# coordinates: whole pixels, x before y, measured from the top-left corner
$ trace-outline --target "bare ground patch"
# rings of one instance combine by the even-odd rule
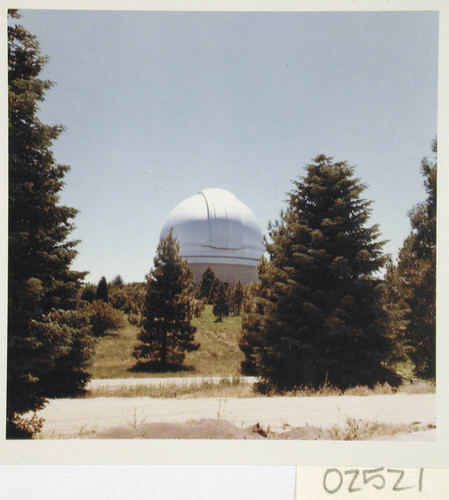
[[[88,437],[95,439],[266,439],[299,440],[367,440],[400,434],[427,431],[434,427],[430,425],[424,426],[418,422],[410,424],[394,424],[348,419],[344,426],[334,426],[328,429],[324,429],[314,426],[304,426],[281,432],[272,432],[269,426],[265,429],[258,423],[248,427],[239,427],[226,420],[216,419],[202,419],[182,424],[176,423],[160,423],[144,424],[133,427],[115,427],[99,433],[94,433]]]
[[[40,438],[75,438],[86,437],[115,427],[132,428],[148,424],[184,424],[204,420],[226,421],[242,431],[258,424],[268,435],[296,431],[290,435],[290,439],[301,439],[297,433],[298,429],[314,427],[332,433],[327,437],[323,434],[319,439],[351,439],[351,436],[380,435],[422,430],[430,425],[435,426],[435,393],[417,394],[392,394],[367,396],[285,397],[222,398],[218,397],[187,399],[169,399],[145,397],[124,398],[112,397],[52,400],[38,415],[46,420]]]

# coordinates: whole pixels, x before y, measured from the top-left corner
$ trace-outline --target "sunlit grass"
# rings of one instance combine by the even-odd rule
[[[127,323],[125,327],[99,339],[90,370],[93,379],[114,378],[144,378],[149,376],[153,378],[197,376],[205,375],[210,376],[240,376],[240,364],[243,359],[243,355],[238,346],[239,339],[241,334],[241,317],[235,316],[224,318],[222,322],[216,322],[211,305],[207,305],[201,316],[192,320],[197,329],[195,340],[201,344],[200,350],[190,353],[186,353],[184,364],[187,370],[156,373],[150,373],[133,371],[136,360],[132,355],[139,331],[138,327]]]

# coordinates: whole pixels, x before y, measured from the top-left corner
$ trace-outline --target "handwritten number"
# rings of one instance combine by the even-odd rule
[[[373,482],[372,486],[378,490],[384,489],[385,485],[385,478],[380,474],[378,473],[381,472],[384,468],[382,467],[378,468],[369,470],[364,470],[363,473],[363,480],[364,484],[367,484],[377,479],[381,479],[381,484],[374,484]],[[374,474],[370,477],[367,476],[371,474]]]
[[[355,469],[351,470],[345,471],[345,474],[353,474],[354,476],[348,488],[348,492],[351,493],[356,492],[361,490],[363,488],[355,488],[353,487],[355,482],[356,481],[360,471],[358,469]]]
[[[399,485],[401,482],[405,473],[404,470],[398,469],[387,469],[387,472],[396,473],[400,474],[399,475],[398,479],[393,487],[392,491],[400,491],[408,489],[413,488],[413,486],[403,487],[399,487]]]
[[[343,483],[343,477],[341,473],[338,469],[332,468],[334,469],[327,469],[323,479],[323,486],[326,491],[327,492],[331,494],[335,493],[339,490]],[[328,488],[326,482],[328,474],[332,472],[336,472],[339,476],[339,482],[338,486],[334,489],[332,490]]]
[[[334,494],[338,492],[344,484],[344,475],[350,475],[353,476],[348,487],[348,493],[356,493],[364,488],[354,486],[362,470],[358,469],[345,470],[343,475],[339,469],[335,468],[326,469],[323,479],[323,487],[327,493]],[[378,490],[384,489],[386,485],[386,480],[384,476],[381,472],[385,470],[383,467],[372,469],[362,469],[363,475],[363,485],[367,485],[371,483],[371,486]],[[397,492],[413,488],[417,486],[400,486],[405,474],[405,470],[401,469],[386,469],[387,473],[397,474],[398,476],[396,481],[391,490]],[[423,484],[424,468],[419,468],[419,478],[417,488],[420,493],[423,489]],[[331,482],[332,487],[328,487],[328,482]],[[338,477],[329,478],[331,474]]]

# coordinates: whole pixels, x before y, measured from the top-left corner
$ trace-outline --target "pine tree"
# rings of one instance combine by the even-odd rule
[[[167,236],[161,240],[158,246],[153,268],[147,278],[147,288],[143,328],[138,337],[140,343],[136,346],[133,354],[137,359],[140,365],[150,364],[164,370],[170,367],[179,367],[182,363],[186,353],[196,350],[201,346],[193,340],[197,328],[191,324],[191,320],[200,312],[194,296],[194,277],[186,262],[180,255],[179,244],[171,229]]]
[[[424,177],[427,199],[413,208],[409,214],[412,229],[410,234],[406,239],[399,255],[398,272],[401,279],[401,287],[402,297],[410,307],[406,318],[408,322],[405,334],[408,353],[415,366],[416,374],[421,377],[432,379],[435,377],[436,339],[436,220],[437,143],[436,139],[433,144],[433,151],[435,155],[435,162],[430,162],[424,157],[421,166],[421,171]]]
[[[97,286],[96,293],[96,300],[101,300],[107,303],[109,301],[108,290],[108,285],[106,280],[105,277],[102,277],[99,282]]]
[[[407,316],[410,312],[410,309],[403,297],[402,286],[402,282],[397,268],[389,257],[386,266],[386,271],[384,277],[385,290],[382,301],[384,309],[387,311],[389,318],[388,326],[389,336],[394,347],[390,361],[392,367],[396,366],[398,362],[407,362],[408,358],[408,349],[405,335],[408,323]]]
[[[122,288],[125,286],[123,279],[120,274],[116,276],[115,277],[111,283],[113,286],[121,289]]]
[[[265,314],[264,303],[266,289],[261,282],[254,282],[245,288],[244,293],[242,320],[242,335],[239,342],[239,347],[245,356],[241,364],[241,370],[244,375],[254,376],[258,374],[258,354],[263,347],[262,342],[262,333],[264,325]],[[265,274],[268,263],[263,255],[258,266],[258,272],[259,276]]]
[[[260,275],[260,298],[263,316],[252,352],[258,374],[269,384],[280,390],[306,385],[317,387],[326,382],[342,388],[358,384],[372,385],[378,382],[398,383],[398,378],[386,365],[392,354],[393,348],[388,330],[388,314],[381,304],[385,286],[375,275],[385,263],[377,226],[366,227],[370,212],[370,202],[359,198],[365,186],[353,177],[354,169],[345,162],[334,163],[331,158],[321,155],[306,167],[306,175],[294,183],[295,189],[290,193],[287,210],[281,213],[280,220],[269,226],[269,234],[272,242],[266,244],[270,260]],[[250,331],[254,336],[254,324]]]
[[[244,289],[242,284],[240,280],[239,280],[234,288],[232,292],[232,306],[233,310],[237,316],[239,316],[244,296]]]
[[[78,213],[74,208],[58,205],[59,193],[63,186],[63,179],[69,167],[56,164],[51,149],[52,144],[64,127],[43,125],[37,117],[38,103],[44,101],[44,94],[54,84],[38,77],[47,59],[40,54],[38,41],[20,25],[8,25],[9,169],[9,202],[8,323],[7,418],[7,438],[28,437],[39,428],[37,420],[24,418],[22,414],[42,408],[48,395],[53,391],[51,379],[45,378],[52,372],[62,373],[70,385],[75,378],[76,391],[88,380],[84,370],[91,347],[89,335],[82,320],[78,326],[73,326],[75,319],[63,317],[78,307],[78,290],[85,273],[70,271],[70,265],[76,255],[76,241],[68,241],[67,238],[73,227],[70,221]],[[67,355],[71,360],[64,368],[58,364]],[[13,10],[8,13],[14,19],[20,16]]]
[[[217,321],[222,322],[222,318],[229,316],[230,308],[230,295],[228,285],[222,281],[216,278],[213,289],[214,289],[213,310],[213,314],[217,317]]]
[[[216,277],[210,267],[207,267],[202,276],[199,289],[199,298],[206,298],[209,304],[211,303],[211,292],[213,288]]]

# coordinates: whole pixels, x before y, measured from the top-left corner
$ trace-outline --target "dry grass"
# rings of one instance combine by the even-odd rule
[[[318,439],[331,440],[366,440],[378,436],[387,436],[399,433],[410,433],[424,429],[419,423],[405,424],[384,423],[376,421],[366,421],[347,417],[345,425],[341,426],[336,425],[329,429],[321,430]]]
[[[153,385],[137,384],[133,386],[106,387],[102,387],[88,391],[83,397],[91,398],[104,397],[122,397],[127,398],[140,397],[163,398],[179,398],[179,399],[212,397],[229,398],[242,398],[255,397],[256,393],[253,390],[251,385],[243,381],[240,378],[236,377],[231,379],[223,378],[217,382],[205,380],[204,381],[185,383],[180,385],[173,383],[162,383],[158,385]]]
[[[301,386],[289,391],[281,393],[283,396],[292,397],[314,397],[337,396],[361,396],[390,395],[400,393],[412,394],[435,393],[435,384],[429,382],[421,381],[413,384],[405,384],[396,388],[391,386],[387,383],[382,384],[378,383],[371,387],[364,385],[360,385],[342,390],[326,383],[317,388]],[[269,392],[263,395],[273,396],[279,394],[273,391]]]

